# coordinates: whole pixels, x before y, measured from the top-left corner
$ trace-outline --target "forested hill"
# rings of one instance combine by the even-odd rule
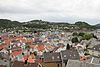
[[[100,24],[95,25],[91,25],[85,22],[80,21],[76,22],[74,23],[76,24],[72,24],[64,22],[57,22],[59,23],[55,22],[51,22],[39,20],[33,20],[25,22],[13,21],[6,19],[0,19],[0,28],[5,28],[3,29],[7,28],[11,28],[20,27],[18,28],[23,27],[32,28],[45,29],[51,28],[58,29],[73,29],[71,28],[76,29],[84,29],[82,28],[91,29],[95,29],[100,28]]]

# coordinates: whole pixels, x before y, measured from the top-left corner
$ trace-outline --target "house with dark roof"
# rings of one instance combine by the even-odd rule
[[[79,55],[77,51],[78,50],[72,49],[68,50],[66,50],[61,52],[62,54],[63,59],[66,60],[71,59],[75,60],[79,60],[80,58],[79,59]]]
[[[80,60],[79,54],[78,53],[76,49],[70,49],[68,50],[67,50],[59,52],[52,53],[48,52],[49,53],[44,53],[44,63],[45,67],[50,67],[51,66],[55,67],[60,66],[58,67],[63,67],[68,63],[66,62],[70,59],[75,60]]]
[[[100,57],[100,43],[99,45],[95,45],[95,46],[89,49],[88,50],[89,54],[93,56]]]
[[[49,53],[45,53],[44,56],[44,62],[48,62],[46,63],[53,62],[60,62],[61,61],[61,57],[59,52],[51,53],[47,52]]]
[[[4,53],[5,52],[0,52],[0,58],[7,59],[9,58],[9,55]]]
[[[61,61],[61,57],[59,52],[52,53],[48,52],[49,53],[45,53],[44,56],[44,67],[52,67],[50,66],[55,67],[59,67],[57,66],[62,67]]]
[[[74,60],[80,60],[80,57],[78,52],[75,48],[71,48],[71,49],[60,52],[61,53],[61,57],[63,65],[63,66],[67,66],[66,65],[69,59]]]

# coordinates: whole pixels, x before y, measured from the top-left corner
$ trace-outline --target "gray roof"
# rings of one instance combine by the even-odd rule
[[[83,62],[76,60],[68,60],[67,66],[65,67],[100,67],[100,64],[96,64]]]
[[[8,59],[9,57],[10,56],[2,52],[0,52],[0,58]]]
[[[64,44],[62,43],[58,43],[57,46],[64,46]]]
[[[100,44],[99,45],[95,45],[93,48],[89,48],[92,50],[99,51],[100,53]]]
[[[79,60],[80,58],[78,53],[76,49],[72,49],[68,50],[62,51],[62,56],[64,60],[72,59],[75,60]]]
[[[44,56],[44,62],[60,62],[61,61],[61,57],[59,52],[54,52],[56,53],[45,53]]]
[[[44,53],[44,62],[60,62],[61,60],[61,56],[63,60],[64,61],[70,59],[77,60],[81,59],[80,58],[78,53],[76,49],[69,49],[71,50],[67,50],[59,52],[52,53],[48,52],[49,53]]]

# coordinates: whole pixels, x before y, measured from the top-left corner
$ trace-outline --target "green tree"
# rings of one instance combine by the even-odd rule
[[[31,47],[27,44],[25,47],[25,49],[29,49]]]
[[[76,22],[75,25],[77,25],[80,29],[85,28],[90,29],[91,27],[92,26],[88,24],[88,23],[80,21]]]
[[[85,33],[83,37],[83,40],[88,40],[94,37],[92,36],[94,35],[87,33]]]
[[[71,35],[76,36],[79,34],[76,32],[75,32]]]
[[[23,52],[22,55],[25,55]]]
[[[80,41],[77,39],[79,38],[75,37],[73,38],[72,39],[72,43],[76,43]]]
[[[84,36],[85,33],[81,32],[77,35],[82,36]]]
[[[35,51],[33,52],[35,56],[37,56],[37,52]]]

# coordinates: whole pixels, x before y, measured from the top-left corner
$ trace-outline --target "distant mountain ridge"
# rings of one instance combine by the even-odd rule
[[[94,25],[98,28],[100,28],[100,24],[98,24]]]
[[[94,28],[92,29],[100,28],[100,24],[95,25],[91,25],[85,22],[80,21],[76,22],[74,23],[76,24],[72,24],[63,22],[56,23],[58,22],[51,22],[39,20],[33,20],[25,22],[13,21],[6,19],[0,19],[0,28],[8,28],[21,27],[35,28],[40,28],[38,29],[44,28],[42,29],[52,28],[52,27],[61,29],[61,26],[63,30],[64,29],[66,28],[69,29],[73,27],[73,28],[77,28],[78,30],[78,28],[82,29],[83,28],[91,29]],[[67,27],[68,27],[69,28],[67,28]]]

